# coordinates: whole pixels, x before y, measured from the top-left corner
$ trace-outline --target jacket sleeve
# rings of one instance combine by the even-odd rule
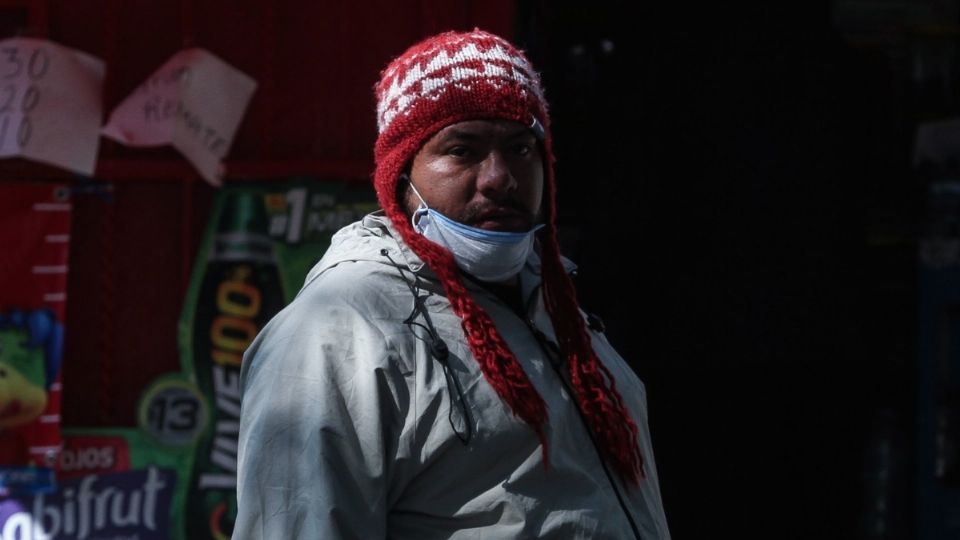
[[[360,538],[385,538],[389,491],[409,405],[408,378],[380,331],[350,306],[331,307],[329,303],[313,302],[299,298],[267,325],[246,353],[241,373],[242,397],[238,468],[238,510],[233,539]]]

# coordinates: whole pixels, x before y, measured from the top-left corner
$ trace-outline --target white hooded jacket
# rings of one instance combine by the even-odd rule
[[[548,420],[544,427],[550,463],[546,467],[537,434],[511,411],[485,379],[466,342],[460,322],[430,269],[401,242],[383,215],[372,214],[338,232],[323,259],[311,270],[299,295],[264,328],[244,356],[241,375],[242,401],[238,471],[238,510],[233,539],[446,538],[554,538],[669,539],[649,434],[644,386],[601,334],[590,330],[594,350],[612,375],[638,427],[645,474],[638,487],[627,486],[603,463],[564,380],[566,369],[556,363],[554,331],[539,294],[539,259],[533,254],[519,277],[528,315],[526,321],[486,289],[467,280],[465,285],[491,317],[547,406]],[[414,293],[423,298],[423,310],[415,309]],[[446,346],[447,357],[430,352]]]

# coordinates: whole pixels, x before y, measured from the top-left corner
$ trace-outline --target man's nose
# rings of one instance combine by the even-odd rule
[[[500,150],[493,150],[486,157],[481,164],[478,176],[478,190],[486,196],[493,198],[497,195],[504,194],[517,189],[518,183],[511,170],[508,161]]]

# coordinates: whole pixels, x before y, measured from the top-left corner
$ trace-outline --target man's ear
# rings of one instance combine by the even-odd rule
[[[410,196],[410,189],[411,179],[408,172],[403,172],[398,177],[398,181],[396,185],[396,199],[405,213],[409,214],[409,208],[408,199]]]

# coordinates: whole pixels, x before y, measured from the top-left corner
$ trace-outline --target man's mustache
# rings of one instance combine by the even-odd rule
[[[497,201],[489,201],[466,206],[463,220],[467,223],[472,223],[487,217],[493,216],[514,215],[520,216],[526,219],[532,224],[535,218],[535,212],[531,212],[522,201],[515,199],[505,199]]]

